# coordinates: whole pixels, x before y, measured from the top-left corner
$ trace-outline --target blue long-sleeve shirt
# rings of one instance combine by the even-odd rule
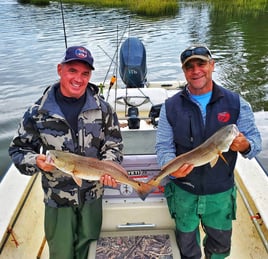
[[[242,132],[248,140],[251,148],[250,152],[243,156],[246,158],[250,159],[254,157],[261,151],[262,147],[262,143],[260,133],[255,124],[255,119],[250,104],[240,97],[240,112],[239,117],[237,121],[237,126],[240,132]],[[176,157],[176,151],[174,142],[173,137],[173,132],[172,128],[167,119],[166,112],[165,104],[163,104],[161,110],[158,124],[158,128],[156,136],[156,149],[158,162],[161,167],[171,160]]]

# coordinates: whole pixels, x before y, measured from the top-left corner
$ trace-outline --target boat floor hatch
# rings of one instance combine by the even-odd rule
[[[170,230],[146,230],[140,231],[128,231],[106,232],[102,232],[99,240],[92,243],[89,252],[88,259],[99,259],[116,258],[125,259],[144,258],[179,259],[180,255],[176,243],[174,231]]]

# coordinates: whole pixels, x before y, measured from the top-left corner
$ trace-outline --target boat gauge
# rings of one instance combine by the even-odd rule
[[[125,184],[121,184],[120,187],[120,191],[122,195],[127,196],[131,195],[133,192],[133,187],[129,185]]]

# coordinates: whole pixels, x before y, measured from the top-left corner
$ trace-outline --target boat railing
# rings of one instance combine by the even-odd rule
[[[0,254],[10,235],[13,235],[13,228],[21,212],[31,190],[35,182],[38,175],[35,175],[31,177],[24,175],[20,174],[16,168],[14,164],[12,164],[1,182],[0,187],[0,197],[2,197],[0,200],[0,206],[1,210],[0,217]],[[13,239],[16,244],[15,237]]]
[[[239,153],[238,159],[236,165],[236,184],[239,192],[251,219],[262,241],[267,252],[268,252],[268,243],[267,239],[268,223],[268,178],[263,169],[259,163],[255,158],[250,160],[243,158]],[[256,211],[254,214],[254,210]]]

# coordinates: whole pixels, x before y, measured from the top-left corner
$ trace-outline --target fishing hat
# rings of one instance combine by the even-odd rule
[[[65,55],[61,63],[68,63],[68,62],[77,60],[78,61],[82,61],[88,64],[91,68],[93,70],[95,69],[93,65],[94,60],[89,50],[82,46],[73,46],[66,49]]]
[[[180,57],[182,65],[183,66],[189,61],[192,59],[200,59],[206,61],[208,61],[213,58],[212,57],[211,51],[205,46],[200,45],[194,46],[189,47],[182,52]]]

